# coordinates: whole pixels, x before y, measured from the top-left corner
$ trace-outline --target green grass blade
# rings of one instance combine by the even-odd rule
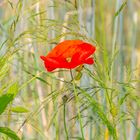
[[[6,135],[13,140],[20,140],[20,139],[15,132],[10,129],[11,128],[5,127],[0,127],[0,133],[2,133]]]

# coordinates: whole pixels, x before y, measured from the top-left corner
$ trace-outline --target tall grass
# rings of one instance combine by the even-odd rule
[[[0,41],[0,127],[0,139],[5,140],[11,138],[16,140],[20,139],[25,140],[69,140],[73,139],[86,140],[139,140],[140,136],[139,127],[139,110],[140,100],[139,95],[140,75],[139,57],[140,53],[139,48],[139,20],[138,16],[139,10],[139,2],[135,0],[122,1],[100,0],[42,0],[38,1],[30,0],[15,0],[11,1],[0,1],[0,32],[1,36]],[[41,55],[45,55],[58,43],[67,39],[80,39],[88,42],[96,46],[96,51],[94,57],[95,63],[91,66],[85,65],[83,69],[79,72],[74,69],[71,71],[63,69],[58,69],[54,72],[50,73],[46,71],[39,57]]]

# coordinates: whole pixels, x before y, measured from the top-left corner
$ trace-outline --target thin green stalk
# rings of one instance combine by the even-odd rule
[[[77,104],[79,104],[79,101],[77,92],[75,82],[73,77],[72,70],[70,68],[71,79],[72,77],[72,82],[74,90],[75,98]],[[80,128],[82,136],[82,139],[84,140],[84,134],[83,129],[82,125],[83,127],[82,123],[80,110],[78,105],[77,112],[78,110],[78,119],[80,124]]]
[[[89,135],[89,139],[92,140],[93,133],[92,132],[93,130],[92,123],[90,123],[90,128],[89,133],[90,131]]]
[[[66,119],[66,104],[64,100],[63,113],[64,117],[63,115],[64,119],[64,128],[66,136],[66,139],[69,140],[68,132],[67,128]]]
[[[112,48],[112,59],[115,53],[116,41],[117,37],[118,23],[118,17],[116,17],[114,23],[114,31],[113,35]],[[111,73],[110,80],[111,78],[110,82],[111,80],[111,86],[113,86],[112,82],[113,84],[113,80],[114,74],[113,76],[114,72],[114,64],[115,63],[111,64],[111,70],[110,75]],[[119,1],[117,1],[116,4],[116,12],[118,10],[119,6]]]
[[[19,91],[26,87],[26,86],[34,80],[41,74],[43,73],[43,71],[41,72],[36,74],[36,76],[35,76],[24,83],[23,83],[21,87],[20,85]]]

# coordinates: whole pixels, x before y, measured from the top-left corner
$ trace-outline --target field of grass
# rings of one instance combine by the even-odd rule
[[[140,33],[140,0],[1,0],[0,3],[0,140],[90,140],[140,140],[140,41],[139,37]],[[85,41],[96,46],[96,51],[93,55],[94,61],[94,65],[86,65],[80,70],[74,69],[70,70],[66,69],[57,69],[52,72],[48,72],[45,68],[43,62],[40,58],[41,55],[46,55],[60,42],[67,40],[76,40],[76,39]]]

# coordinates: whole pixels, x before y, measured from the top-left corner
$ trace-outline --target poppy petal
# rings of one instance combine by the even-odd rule
[[[40,57],[44,62],[46,59],[46,57],[44,56],[40,56]]]
[[[53,67],[48,66],[48,65],[45,61],[44,64],[48,72],[49,71],[50,72],[56,69],[57,68]]]
[[[51,52],[49,52],[47,56],[40,56],[40,57],[44,62],[45,66],[48,71],[51,71],[57,68],[64,68],[71,69],[76,67],[85,63],[86,64],[93,64],[94,62],[93,58],[89,57],[95,52],[95,47],[90,44],[80,40],[65,40],[54,47]]]
[[[84,60],[84,63],[89,64],[90,64],[90,65],[94,63],[94,62],[93,58],[86,58],[88,59]]]

